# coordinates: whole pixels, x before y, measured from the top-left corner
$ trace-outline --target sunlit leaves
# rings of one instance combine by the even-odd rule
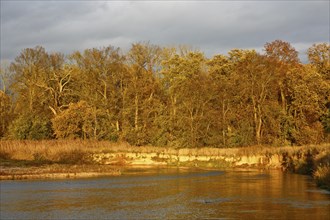
[[[328,43],[323,43],[321,44],[315,44],[311,47],[308,49],[307,53],[310,63],[316,66],[318,72],[323,75],[326,79],[330,80],[330,44]]]
[[[41,47],[24,49],[5,73],[1,70],[2,90],[0,94],[1,125],[0,136],[22,139],[59,138],[74,138],[118,141],[125,141],[133,145],[148,145],[186,147],[201,147],[206,146],[225,147],[261,144],[278,145],[319,143],[325,140],[329,127],[330,86],[329,79],[329,44],[315,44],[308,50],[309,64],[299,62],[298,53],[288,42],[278,40],[265,44],[264,52],[260,53],[254,50],[232,49],[225,55],[216,55],[210,58],[205,57],[202,52],[183,46],[175,48],[169,47],[164,48],[148,43],[134,43],[125,55],[119,48],[109,47],[87,49],[81,52],[77,51],[68,56],[58,53],[48,53]]]
[[[268,43],[265,44],[265,51],[267,55],[268,56],[281,62],[286,63],[299,63],[298,53],[290,44],[290,43],[279,40],[275,40],[274,42]]]

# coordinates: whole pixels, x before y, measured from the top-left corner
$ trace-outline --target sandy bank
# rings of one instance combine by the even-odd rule
[[[32,167],[0,167],[0,180],[11,180],[34,179],[55,179],[78,178],[86,178],[104,176],[116,176],[121,175],[120,169],[111,166],[103,165],[65,165],[53,164],[51,165],[47,165]]]

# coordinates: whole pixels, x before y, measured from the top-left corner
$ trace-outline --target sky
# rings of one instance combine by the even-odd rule
[[[204,52],[207,57],[211,57],[216,54],[225,54],[230,50],[235,48],[244,49],[255,49],[261,53],[265,43],[279,39],[288,42],[299,51],[302,60],[306,59],[306,50],[315,43],[330,42],[330,1],[304,0],[293,0],[225,1],[221,0],[205,1],[103,1],[88,0],[64,1],[31,1],[27,0],[17,1],[1,0],[1,24],[0,59],[12,61],[25,48],[30,48],[38,45],[42,46],[49,52],[61,52],[65,54],[69,54],[77,50],[81,51],[85,49],[105,47],[109,45],[122,48],[124,52],[128,50],[132,43],[145,42],[162,46],[168,46],[187,45]]]

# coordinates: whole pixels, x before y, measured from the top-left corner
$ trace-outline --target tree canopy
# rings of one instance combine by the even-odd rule
[[[266,44],[262,53],[251,50],[234,49],[225,54],[219,54],[207,59],[203,52],[185,47],[172,48],[159,46],[148,43],[134,43],[126,54],[117,48],[111,46],[91,49],[66,55],[59,53],[50,53],[40,46],[24,49],[10,65],[1,64],[0,117],[0,138],[15,139],[87,139],[117,141],[124,141],[134,145],[143,145],[185,147],[224,147],[254,145],[297,145],[322,143],[330,141],[330,47],[328,43],[314,44],[307,50],[308,63],[303,63],[299,60],[297,51],[287,42],[277,40]]]

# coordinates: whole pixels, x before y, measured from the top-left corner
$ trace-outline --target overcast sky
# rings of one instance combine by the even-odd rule
[[[265,0],[253,1],[148,1],[40,1],[5,1],[1,0],[1,60],[13,60],[25,48],[41,45],[49,52],[61,52],[68,54],[76,50],[112,45],[127,50],[132,43],[147,41],[162,46],[189,45],[204,52],[209,57],[219,53],[226,54],[230,49],[237,48],[262,50],[264,43],[279,39],[290,42],[301,54],[302,59],[305,59],[303,53],[314,43],[329,42],[330,34],[330,20],[329,16],[330,4],[328,0],[324,1],[307,0],[303,1],[294,0],[288,1],[269,1]]]

